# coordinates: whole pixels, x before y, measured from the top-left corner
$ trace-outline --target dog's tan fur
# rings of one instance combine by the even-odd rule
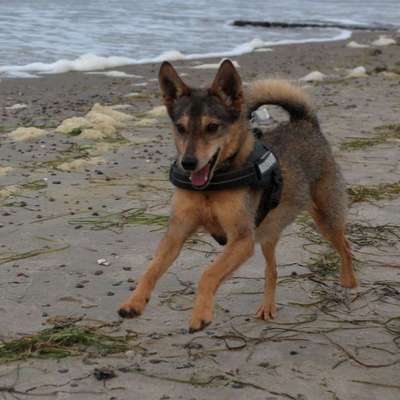
[[[244,164],[254,145],[254,139],[249,128],[247,113],[263,104],[281,105],[290,115],[290,122],[266,133],[263,139],[274,152],[280,164],[283,176],[283,190],[279,206],[270,212],[256,230],[254,223],[254,218],[262,193],[246,188],[218,191],[191,191],[176,189],[168,230],[161,242],[152,261],[128,301],[120,306],[120,316],[131,317],[141,314],[157,281],[177,257],[186,239],[201,226],[215,236],[226,237],[227,243],[223,252],[206,269],[201,276],[190,322],[190,331],[200,330],[212,321],[214,295],[221,282],[234,271],[253,254],[255,243],[259,242],[266,260],[265,274],[266,285],[264,298],[257,312],[258,317],[265,320],[276,316],[275,292],[277,279],[275,249],[283,229],[292,222],[301,211],[308,210],[323,234],[332,244],[341,256],[340,278],[342,286],[351,288],[356,286],[356,279],[353,272],[351,250],[345,235],[346,198],[342,177],[326,140],[320,131],[318,121],[308,97],[301,89],[285,81],[269,80],[255,82],[251,87],[247,96],[243,94],[240,78],[232,64],[227,60],[222,64],[210,89],[202,92],[187,87],[168,63],[164,63],[160,71],[160,84],[165,104],[175,125],[174,134],[179,161],[188,150],[188,146],[203,166],[211,159],[218,147],[220,151],[215,169],[233,155],[232,168],[237,168]],[[213,136],[205,131],[208,121],[215,121],[217,113],[213,113],[213,108],[224,107],[230,112],[234,112],[239,116],[231,123],[224,123]],[[189,103],[199,101],[214,103],[205,114],[200,116],[197,126],[190,124],[198,117],[185,111],[177,116],[178,101]],[[180,123],[179,130],[187,132],[183,135],[177,132],[176,128]]]

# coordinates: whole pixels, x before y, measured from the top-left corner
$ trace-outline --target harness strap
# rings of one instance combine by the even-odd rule
[[[249,166],[237,171],[217,173],[216,172],[206,188],[207,191],[220,190],[243,186],[246,186],[252,183],[256,174],[255,171],[254,166]],[[175,161],[170,170],[170,180],[173,185],[184,189],[198,191],[204,191],[204,189],[193,186],[190,180],[184,172],[177,166]]]
[[[278,168],[271,172],[271,178],[270,182],[268,186],[264,188],[256,214],[255,219],[255,223],[256,227],[260,225],[269,212],[278,206],[280,201],[282,190],[283,185],[283,181],[281,172],[279,168]]]
[[[217,170],[205,188],[198,188],[192,184],[187,174],[177,165],[176,161],[171,165],[169,177],[172,184],[177,187],[188,190],[197,191],[212,191],[228,189],[247,186],[253,189],[263,190],[263,192],[255,218],[255,223],[257,227],[269,212],[278,206],[283,185],[281,171],[279,167],[277,159],[270,149],[259,140],[256,140],[254,147],[248,158],[245,166],[237,170],[230,171],[222,170]]]

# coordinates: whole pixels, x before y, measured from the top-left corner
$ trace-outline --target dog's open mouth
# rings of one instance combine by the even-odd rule
[[[207,186],[212,177],[215,165],[218,158],[219,152],[219,148],[218,150],[206,165],[200,169],[190,174],[190,178],[192,185],[200,189]]]

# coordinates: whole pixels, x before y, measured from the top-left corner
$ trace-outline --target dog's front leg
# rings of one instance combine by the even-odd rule
[[[253,254],[254,248],[254,233],[250,226],[239,230],[239,232],[234,232],[230,238],[228,235],[228,242],[223,253],[217,257],[215,261],[211,263],[203,273],[198,286],[198,291],[193,310],[189,328],[191,333],[202,329],[211,323],[213,315],[213,301],[214,295],[221,282]]]
[[[178,209],[171,218],[169,224],[167,232],[157,248],[154,258],[150,263],[146,271],[140,279],[136,288],[127,301],[120,306],[119,315],[125,318],[131,318],[141,314],[150,298],[151,293],[155,286],[157,281],[172,264],[179,254],[185,241],[194,231],[197,227],[197,222],[194,218],[192,213],[188,213],[188,210]]]

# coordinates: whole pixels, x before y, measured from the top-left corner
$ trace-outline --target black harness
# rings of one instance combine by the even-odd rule
[[[231,170],[228,168],[218,169],[205,187],[198,188],[192,184],[187,174],[177,165],[176,161],[171,165],[169,177],[172,184],[177,187],[188,190],[197,191],[213,191],[229,189],[246,186],[255,189],[263,191],[259,206],[255,218],[255,223],[257,227],[270,211],[278,206],[281,195],[283,183],[281,171],[277,159],[270,149],[256,137],[255,145],[247,160],[246,164],[241,169]]]

